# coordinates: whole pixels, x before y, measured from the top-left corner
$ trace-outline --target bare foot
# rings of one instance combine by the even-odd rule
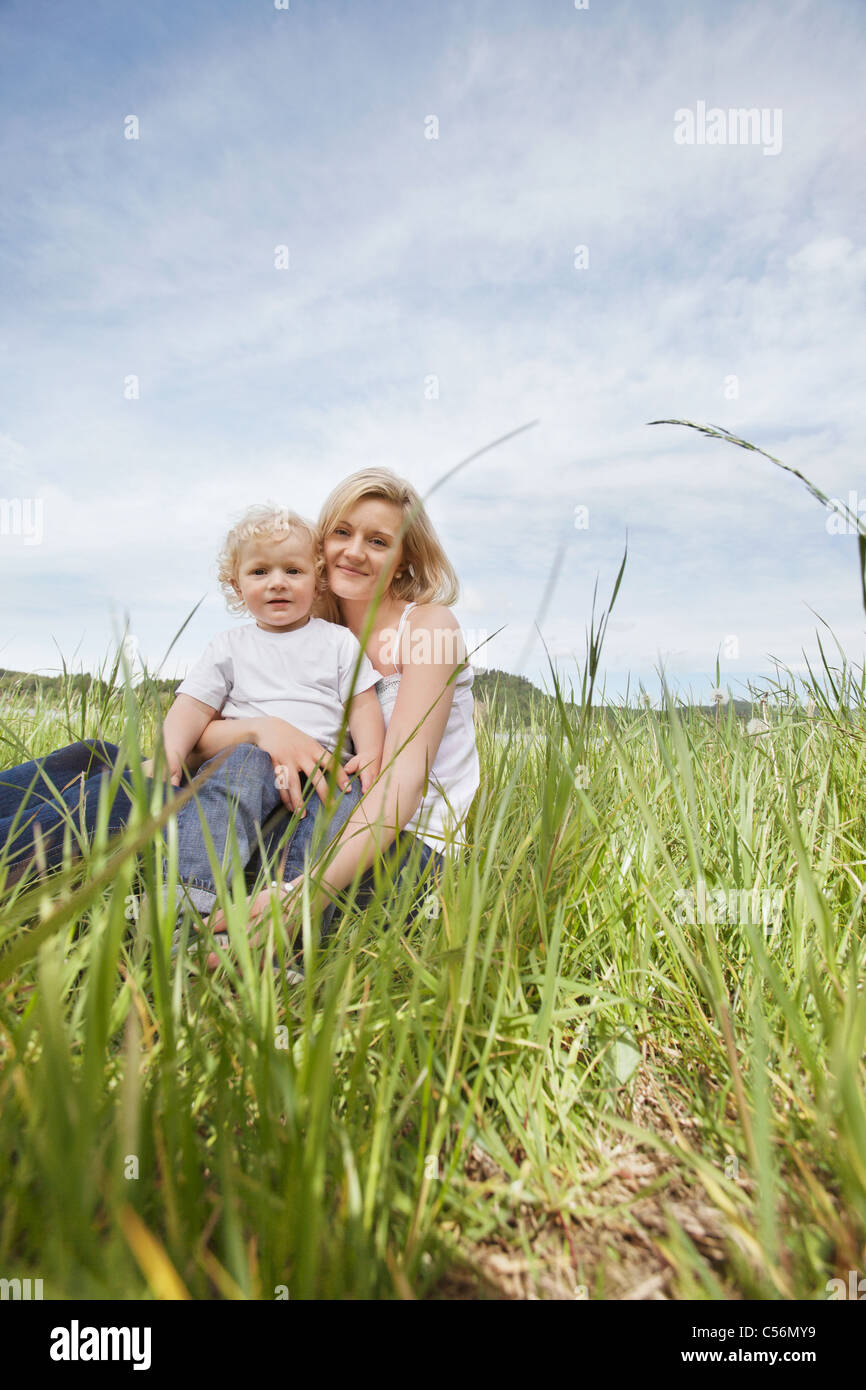
[[[279,895],[281,920],[284,927],[289,915],[285,910],[285,906],[295,898],[295,887],[303,880],[296,880],[289,884],[273,884],[249,900],[248,926],[253,927],[269,916],[274,904],[275,895]],[[226,947],[228,943],[224,914],[220,909],[208,916],[208,924],[216,933],[223,937]],[[267,932],[256,932],[251,939],[251,945],[256,947],[264,943]],[[207,958],[208,968],[215,969],[220,962],[219,956],[212,951]],[[294,936],[293,932],[289,944]]]

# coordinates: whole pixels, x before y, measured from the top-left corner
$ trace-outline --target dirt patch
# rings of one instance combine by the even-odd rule
[[[723,1217],[685,1161],[632,1137],[619,1137],[598,1149],[598,1161],[574,1173],[556,1174],[571,1195],[557,1209],[539,1201],[537,1185],[531,1202],[516,1201],[510,1179],[488,1153],[476,1144],[470,1149],[463,1168],[466,1182],[478,1186],[478,1203],[510,1201],[509,1215],[494,1235],[476,1244],[461,1241],[457,1232],[458,1261],[437,1284],[430,1297],[450,1300],[483,1299],[571,1301],[598,1298],[617,1300],[662,1300],[681,1297],[675,1252],[684,1234],[703,1258],[727,1298],[740,1297],[725,1278],[730,1259],[730,1237]],[[646,1055],[636,1077],[629,1120],[674,1144],[695,1141],[697,1122],[670,1091],[662,1100]]]

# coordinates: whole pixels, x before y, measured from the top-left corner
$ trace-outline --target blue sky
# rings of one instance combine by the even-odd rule
[[[866,495],[860,382],[866,350],[862,70],[866,67],[866,11],[860,3],[665,4],[542,2],[403,4],[258,1],[56,5],[21,1],[0,5],[0,263],[3,285],[0,331],[0,666],[43,670],[99,664],[125,614],[147,663],[154,667],[193,606],[205,599],[163,670],[181,672],[213,633],[231,624],[215,584],[214,556],[224,530],[246,505],[271,499],[311,515],[341,476],[372,463],[393,467],[425,491],[462,457],[533,418],[538,426],[472,463],[430,498],[430,512],[464,585],[458,616],[471,637],[506,627],[478,659],[546,683],[546,656],[533,628],[556,553],[565,552],[540,631],[567,680],[581,660],[594,583],[608,595],[628,536],[629,560],[604,652],[610,694],[642,680],[654,691],[660,662],[673,682],[705,699],[722,643],[724,680],[737,694],[781,660],[796,669],[815,652],[819,613],[855,662],[864,659],[854,537],[828,534],[825,513],[800,485],[757,456],[650,419],[679,417],[726,426],[803,471],[831,496]],[[699,107],[781,112],[782,147],[675,143],[675,112]],[[42,508],[39,542],[14,517],[28,499]],[[289,269],[274,268],[275,246],[289,246]],[[138,377],[139,399],[124,398],[127,377]],[[138,118],[138,140],[123,136],[128,115]],[[575,507],[588,507],[587,527],[575,528]]]

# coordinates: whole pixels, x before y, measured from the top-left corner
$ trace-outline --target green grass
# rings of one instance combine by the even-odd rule
[[[238,968],[230,973],[172,966],[166,954],[172,925],[152,899],[163,841],[141,783],[134,820],[116,850],[98,836],[86,857],[36,887],[3,889],[0,1273],[44,1278],[46,1297],[301,1297],[618,1297],[642,1287],[674,1297],[824,1298],[827,1279],[858,1264],[866,1230],[866,1107],[864,1103],[864,687],[849,672],[828,671],[810,719],[788,688],[769,692],[771,733],[750,738],[732,712],[717,721],[697,711],[574,713],[565,700],[524,738],[497,727],[495,707],[478,730],[482,775],[465,861],[445,876],[439,915],[398,930],[405,903],[345,913],[335,942],[323,954],[307,939],[308,976],[303,986],[278,985],[245,944],[243,899],[225,892]],[[45,702],[30,713],[6,699],[7,762],[95,733],[146,748],[157,718],[152,691],[120,691],[92,709]],[[680,906],[701,877],[711,891],[759,887],[782,895],[766,921],[694,923]]]

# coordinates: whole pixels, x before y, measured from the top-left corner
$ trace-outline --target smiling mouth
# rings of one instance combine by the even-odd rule
[[[346,566],[340,565],[338,567],[344,572],[361,576],[363,575],[363,572],[358,571]]]

